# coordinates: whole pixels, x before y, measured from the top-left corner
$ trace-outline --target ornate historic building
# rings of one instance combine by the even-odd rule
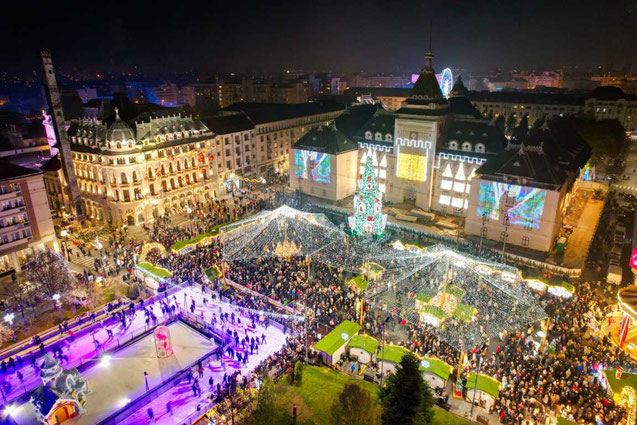
[[[290,185],[309,195],[333,201],[344,199],[354,193],[355,173],[362,174],[368,156],[372,155],[372,163],[383,199],[408,209],[415,207],[423,210],[464,217],[465,233],[544,251],[549,250],[557,234],[562,213],[566,208],[581,169],[590,156],[590,149],[572,129],[558,127],[557,122],[532,131],[519,126],[509,140],[492,120],[486,119],[471,102],[460,77],[447,98],[443,97],[432,64],[433,55],[428,51],[426,65],[408,96],[396,112],[388,112],[376,105],[363,105],[351,107],[328,128],[312,130],[298,141],[290,154]],[[359,123],[356,131],[344,131],[343,118],[370,107],[376,108],[366,121]],[[353,171],[348,165],[352,154],[351,141],[357,144],[357,165]]]
[[[136,116],[128,122],[124,121],[115,107],[113,122],[105,118],[76,119],[69,123],[68,132],[74,168],[86,217],[93,221],[105,221],[117,225],[123,224],[134,225],[151,222],[160,215],[178,211],[200,201],[206,202],[223,195],[237,187],[242,179],[266,178],[274,173],[285,173],[288,166],[288,151],[292,143],[312,127],[330,122],[342,112],[341,108],[314,104],[293,105],[253,104],[245,103],[228,108],[223,115],[202,121],[170,111],[148,112]],[[55,211],[61,209],[69,211],[67,188],[58,158],[54,157],[44,165],[50,206]]]

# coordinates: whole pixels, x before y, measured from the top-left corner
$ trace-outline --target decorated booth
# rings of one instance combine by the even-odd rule
[[[365,335],[356,335],[350,339],[348,344],[350,356],[355,357],[359,363],[368,363],[374,359],[379,343],[375,338]]]
[[[354,322],[346,320],[337,326],[314,345],[313,349],[321,354],[326,364],[331,366],[339,362],[343,353],[345,352],[345,348],[352,338],[361,330],[361,326]]]
[[[383,374],[393,374],[396,370],[397,365],[398,365],[404,356],[410,352],[409,350],[400,346],[386,344],[377,354],[378,370],[383,372]]]
[[[428,384],[430,388],[434,389],[439,387],[444,389],[453,368],[447,363],[439,359],[432,357],[424,357],[420,363],[420,369],[423,373],[423,378]]]
[[[48,425],[58,425],[84,412],[85,397],[89,390],[87,382],[80,374],[77,369],[70,369],[66,370],[61,367],[58,360],[50,354],[46,354],[40,366],[40,376],[43,382],[43,386],[39,387],[32,393],[31,400],[36,416],[41,423]]]
[[[476,376],[475,372],[471,372],[467,378],[466,389],[467,389],[466,396],[466,400],[471,403],[474,398],[474,390],[475,392],[475,399],[476,405],[490,412],[499,395],[499,391],[501,387],[501,383],[495,379],[487,375],[479,374],[477,380],[477,386],[476,383]]]

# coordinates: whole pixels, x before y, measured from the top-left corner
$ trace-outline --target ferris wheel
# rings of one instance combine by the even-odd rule
[[[448,98],[450,92],[451,92],[453,84],[453,78],[452,73],[450,68],[444,68],[441,74],[441,89],[442,93],[445,98]]]

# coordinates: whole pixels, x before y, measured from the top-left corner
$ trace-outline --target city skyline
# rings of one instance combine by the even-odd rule
[[[241,72],[256,73],[287,69],[344,73],[359,71],[406,73],[417,72],[424,64],[423,54],[428,48],[431,21],[436,68],[464,68],[476,73],[498,68],[546,69],[576,66],[627,68],[637,56],[637,28],[630,23],[637,15],[637,6],[634,2],[620,1],[604,5],[604,14],[594,2],[538,2],[516,11],[503,2],[493,2],[477,8],[470,2],[406,2],[400,5],[377,1],[302,5],[286,2],[271,4],[247,1],[238,13],[234,4],[192,3],[181,5],[139,3],[115,6],[98,10],[86,10],[84,5],[74,2],[25,11],[26,20],[12,20],[3,29],[5,42],[1,48],[2,70],[26,73],[37,68],[37,52],[42,49],[50,49],[61,71],[88,70],[107,72],[153,71],[160,64],[164,72]]]

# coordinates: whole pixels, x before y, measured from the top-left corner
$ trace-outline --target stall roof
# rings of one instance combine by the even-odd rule
[[[371,354],[374,354],[378,348],[379,342],[375,338],[365,335],[356,335],[349,341],[348,346],[351,348],[358,348],[363,350]]]
[[[446,381],[449,377],[453,368],[447,363],[439,359],[432,357],[424,357],[421,361],[420,371],[421,370],[425,372],[434,374]]]
[[[480,374],[477,384],[477,389],[486,393],[496,398],[499,396],[499,391],[501,386],[500,382],[493,378],[487,375]],[[467,379],[466,388],[469,390],[475,388],[475,372],[471,372]]]
[[[398,364],[406,354],[410,353],[410,351],[400,346],[390,345],[385,345],[385,347],[381,350],[377,356],[377,360],[383,360],[392,362]]]
[[[335,328],[314,345],[315,350],[323,352],[328,355],[331,356],[341,347],[345,344],[355,335],[361,330],[361,326],[354,322],[346,320],[344,321]],[[347,338],[343,337],[347,334]]]

